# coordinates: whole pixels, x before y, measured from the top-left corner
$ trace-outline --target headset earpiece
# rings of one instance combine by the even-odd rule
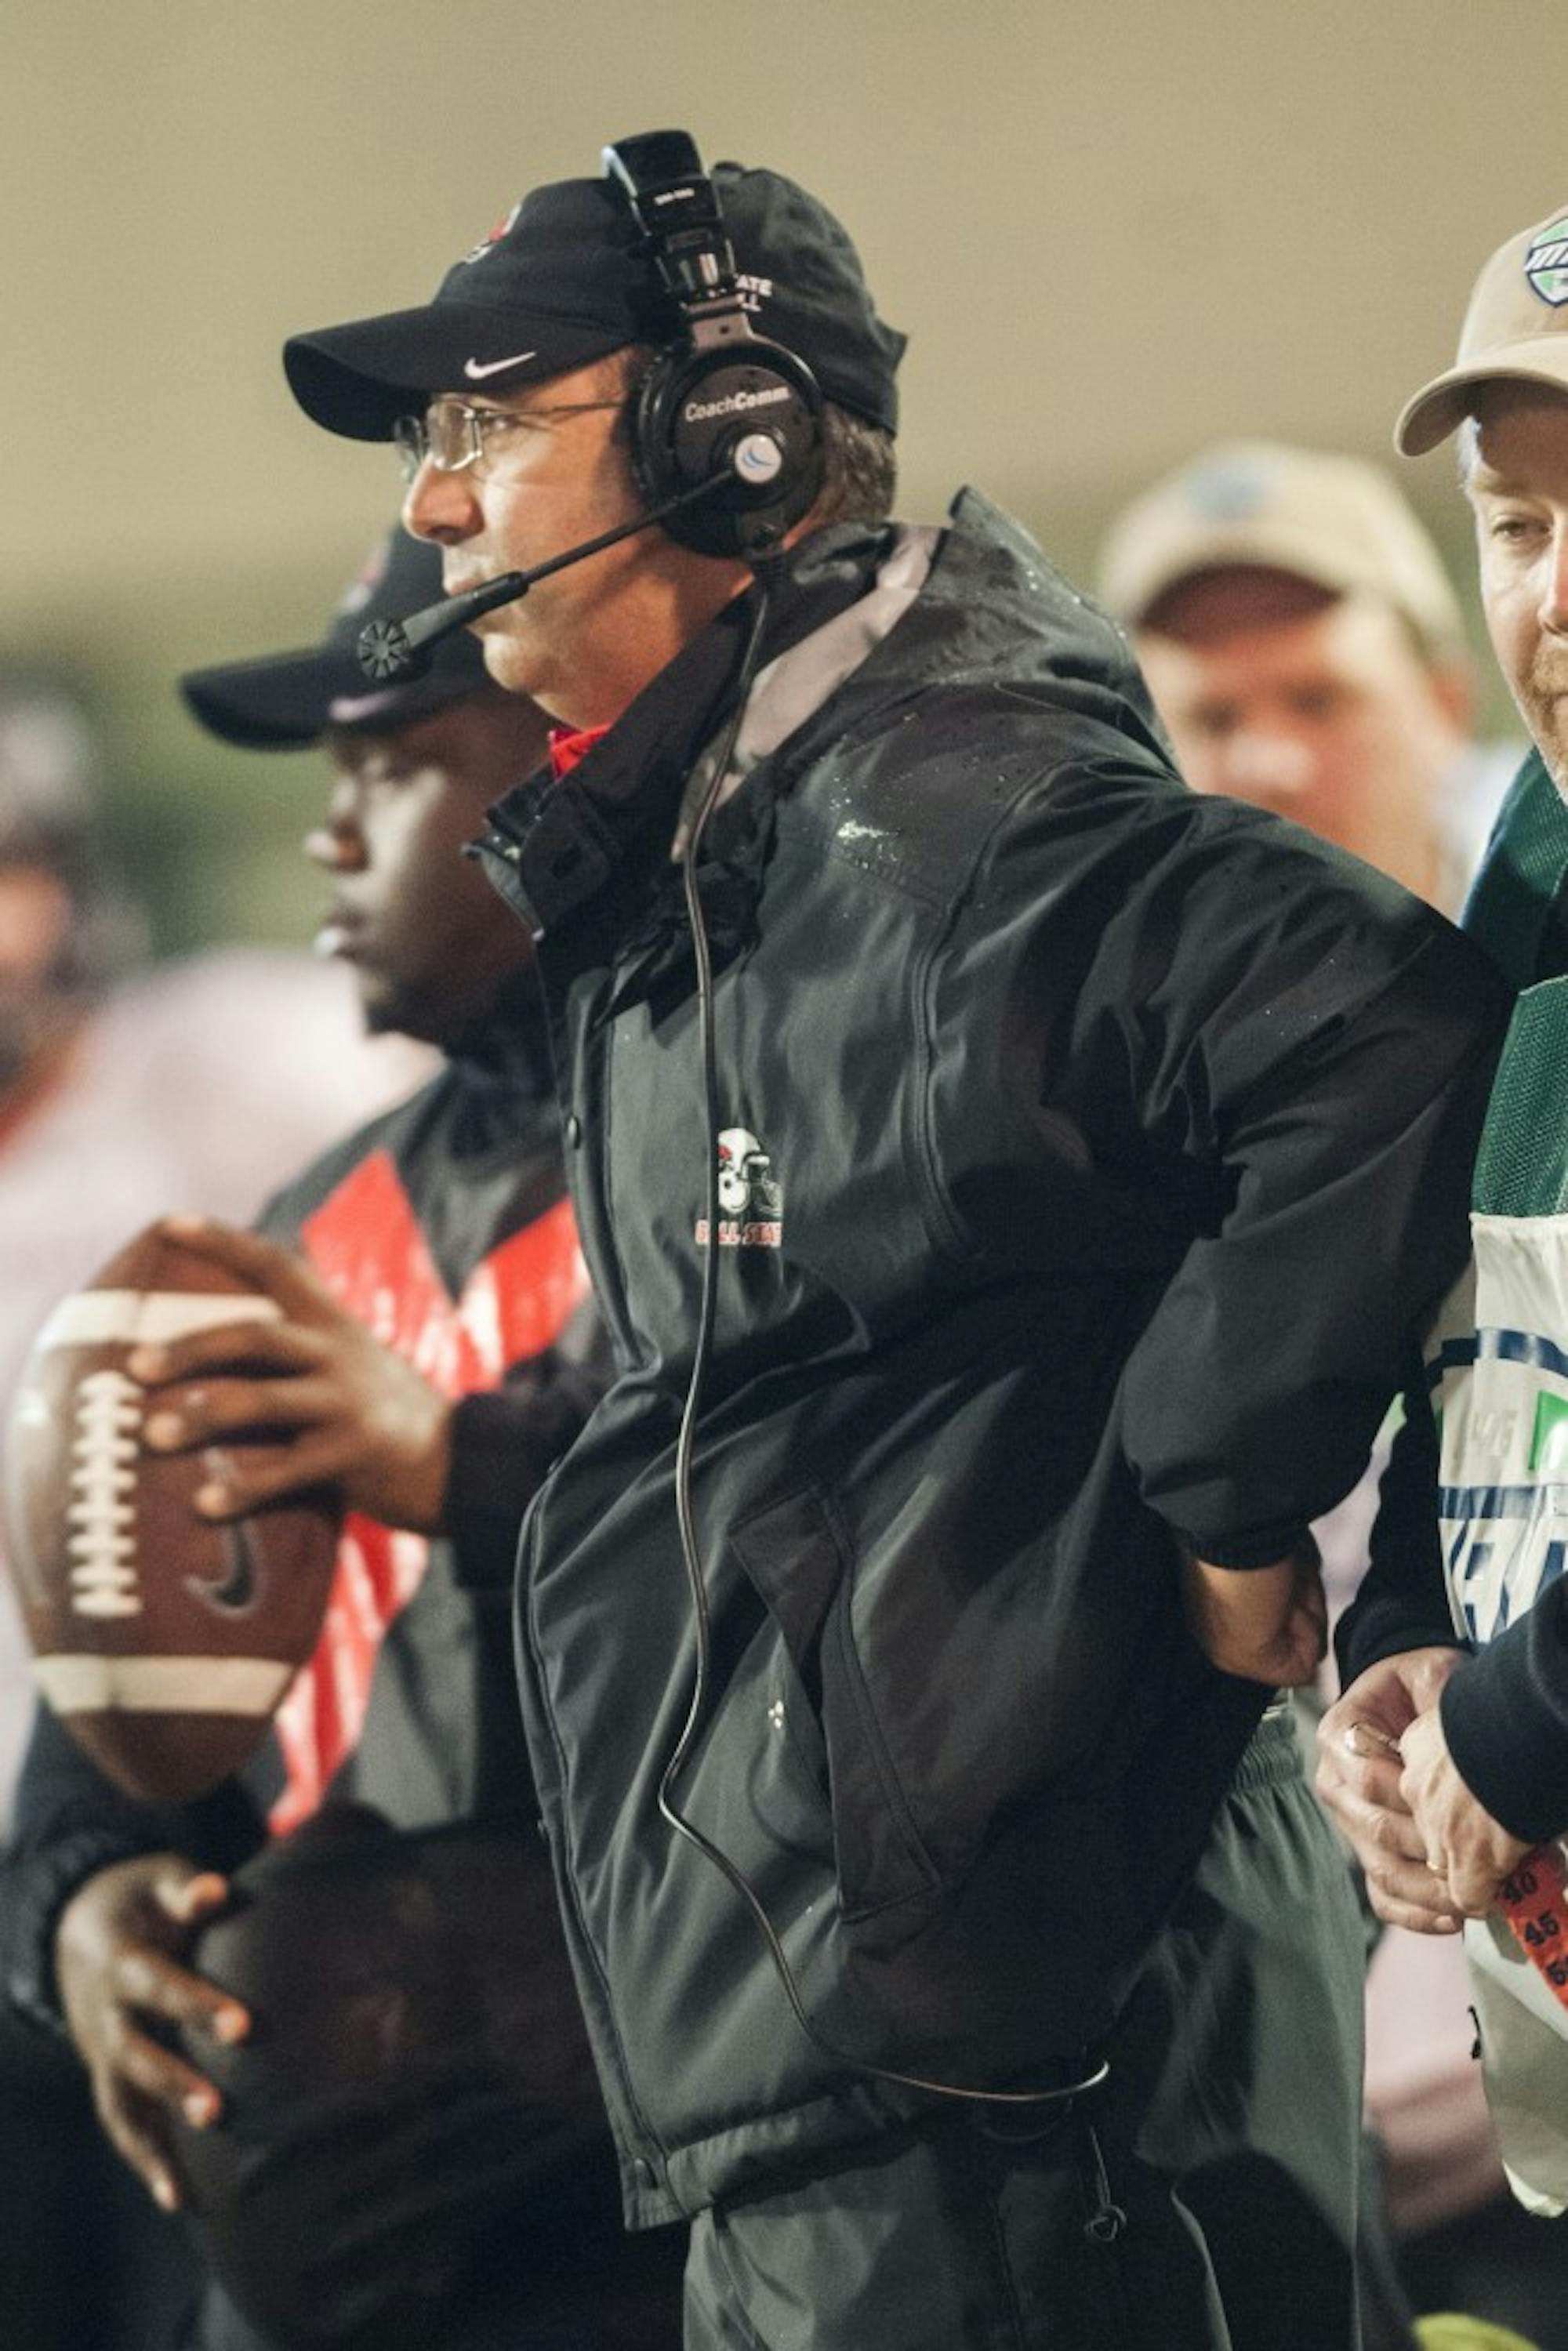
[[[821,488],[823,469],[822,397],[810,367],[791,351],[751,330],[716,193],[687,133],[654,132],[605,148],[605,168],[624,188],[664,292],[683,319],[685,335],[656,352],[637,388],[631,423],[632,465],[642,493],[652,507],[729,469],[712,495],[662,524],[673,540],[704,554],[757,560],[776,550],[789,528],[808,513]]]
[[[675,346],[654,357],[638,386],[632,423],[632,460],[641,489],[651,505],[662,502],[729,465],[733,475],[711,497],[669,518],[663,527],[678,543],[707,555],[752,557],[771,551],[813,505],[822,478],[821,398],[810,371],[780,346],[753,336],[747,343],[704,351]]]

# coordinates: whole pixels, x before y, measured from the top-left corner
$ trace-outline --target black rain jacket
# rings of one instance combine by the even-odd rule
[[[911,609],[718,809],[699,869],[716,959],[718,1134],[706,1132],[692,955],[668,845],[694,758],[719,725],[751,596],[694,641],[564,780],[534,779],[499,805],[480,853],[540,944],[580,1229],[619,1375],[533,1507],[524,1538],[519,1624],[530,1747],[634,2222],[694,2210],[922,2104],[920,2093],[857,2073],[851,2058],[955,2086],[1040,2086],[1070,2077],[1101,2040],[1268,1695],[1212,1670],[1183,1626],[1178,1550],[1241,1567],[1270,1561],[1356,1480],[1416,1322],[1464,1259],[1468,1171],[1506,1004],[1488,965],[1445,921],[1380,877],[1262,813],[1187,792],[1173,771],[1124,639],[1002,515],[966,493]],[[782,1946],[821,2046],[797,2026],[760,1929],[737,1886],[660,1817],[659,1784],[694,1697],[694,1611],[677,1536],[674,1450],[698,1322],[707,1153],[722,1178],[716,1321],[695,1442],[693,1495],[712,1640],[698,1737],[674,1804],[744,1877]],[[844,525],[808,539],[776,590],[764,653],[811,662],[814,632],[863,595],[885,546]]]

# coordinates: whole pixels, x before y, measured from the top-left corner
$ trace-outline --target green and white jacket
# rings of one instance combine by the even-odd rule
[[[1532,1845],[1568,1831],[1568,809],[1533,755],[1512,787],[1464,919],[1519,990],[1493,1088],[1472,1186],[1472,1262],[1442,1307],[1425,1348],[1426,1415],[1417,1391],[1384,1497],[1368,1582],[1341,1635],[1340,1656],[1346,1679],[1395,1650],[1457,1638],[1471,1653],[1449,1682],[1441,1706],[1450,1750],[1466,1782],[1493,1817]],[[1568,2011],[1549,1993],[1500,1917],[1466,1930],[1489,2095],[1511,2179],[1522,2201],[1553,2212],[1568,2205]],[[1434,1541],[1429,1499],[1434,1473],[1438,1492]]]

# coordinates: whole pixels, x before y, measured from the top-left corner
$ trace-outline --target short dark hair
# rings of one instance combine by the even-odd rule
[[[892,433],[830,402],[823,409],[824,477],[811,514],[814,525],[850,520],[877,527],[890,518],[896,489],[896,450]]]

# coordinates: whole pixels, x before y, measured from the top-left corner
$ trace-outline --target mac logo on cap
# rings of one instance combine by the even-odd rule
[[[1551,306],[1559,307],[1568,301],[1568,215],[1542,230],[1525,256],[1524,269],[1527,279],[1537,295]]]

